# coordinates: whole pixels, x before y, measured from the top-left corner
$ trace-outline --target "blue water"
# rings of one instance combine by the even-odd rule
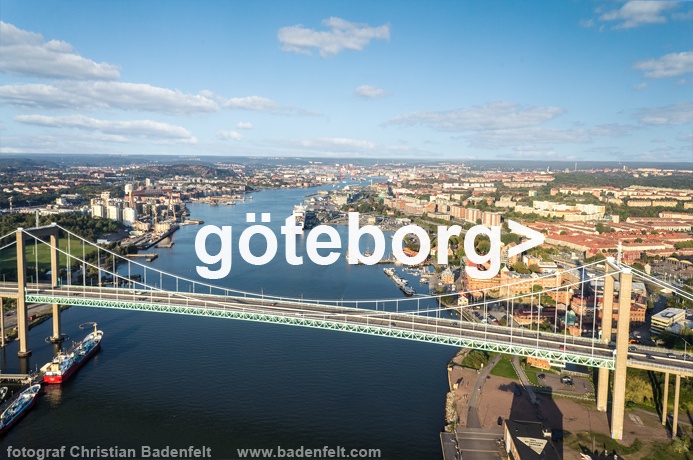
[[[63,313],[63,331],[76,341],[88,333],[79,326],[94,320],[104,332],[102,350],[62,388],[50,389],[20,424],[0,439],[0,452],[6,452],[6,446],[40,448],[63,446],[112,447],[164,447],[211,446],[212,458],[238,458],[238,448],[309,448],[336,447],[380,449],[384,459],[441,459],[439,433],[442,427],[447,379],[445,366],[456,350],[450,347],[371,336],[241,321],[81,307],[73,307]],[[311,263],[305,252],[305,236],[299,237],[297,253],[304,256],[304,265],[292,266],[285,261],[283,238],[278,228],[304,196],[318,189],[294,189],[256,192],[253,199],[230,206],[189,205],[193,218],[203,219],[208,224],[233,226],[234,248],[231,275],[212,283],[227,288],[287,296],[328,299],[405,299],[403,293],[382,273],[382,266],[350,266],[342,258],[328,268]],[[279,249],[273,262],[261,267],[245,263],[237,252],[238,236],[247,225],[245,212],[272,213],[270,226],[279,238]],[[174,234],[175,245],[169,249],[156,249],[160,257],[147,266],[199,280],[194,265],[201,265],[194,252],[194,239],[201,226],[184,226]],[[17,357],[16,342],[2,350],[2,371],[8,373],[40,367],[52,357],[54,346],[43,341],[52,331],[50,320],[30,330],[31,359],[23,364]],[[415,302],[380,305],[380,309],[426,308],[433,305]],[[257,255],[264,251],[263,239],[252,237],[251,250]],[[346,252],[346,227],[336,227],[342,237],[342,253]],[[373,243],[364,238],[360,247],[373,249]],[[159,277],[148,270],[149,283]],[[163,278],[164,287],[172,287],[174,282]],[[214,243],[209,241],[209,252],[214,254]],[[390,237],[385,237],[389,253]]]

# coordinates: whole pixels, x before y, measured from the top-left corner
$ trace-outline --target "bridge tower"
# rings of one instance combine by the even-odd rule
[[[614,285],[614,280],[613,276],[607,276],[604,278],[603,301],[601,328],[601,335],[600,339],[602,343],[607,344],[611,342],[612,336],[613,303]],[[607,412],[609,385],[609,369],[603,367],[599,369],[598,378],[597,401],[597,408],[599,412]],[[607,263],[605,266],[605,274],[608,275],[613,271],[611,265]]]
[[[26,357],[31,355],[31,351],[28,347],[28,318],[27,307],[25,298],[27,285],[26,241],[36,238],[50,238],[51,270],[51,282],[53,287],[57,287],[59,283],[59,257],[57,248],[59,243],[59,228],[55,225],[46,226],[29,229],[18,228],[16,233],[17,265],[17,322],[19,345],[18,357]],[[54,343],[62,341],[60,311],[59,304],[52,304],[53,324],[53,335],[50,340]]]
[[[622,439],[623,435],[623,426],[625,407],[625,397],[627,370],[630,316],[632,281],[632,271],[628,268],[622,267],[619,276],[619,314],[617,324],[617,329],[615,363],[612,404],[611,429],[611,434],[613,439]]]

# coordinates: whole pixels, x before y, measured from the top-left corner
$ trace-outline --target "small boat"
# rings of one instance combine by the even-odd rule
[[[41,388],[40,384],[35,384],[21,392],[11,404],[0,415],[0,434],[2,434],[11,428],[14,424],[18,422],[21,417],[26,414],[36,401],[36,398]]]
[[[61,384],[72,376],[74,372],[78,370],[100,347],[101,340],[103,336],[103,332],[96,329],[96,324],[94,324],[94,331],[87,335],[84,340],[74,346],[66,352],[61,352],[56,355],[53,360],[42,367],[41,370],[44,374],[43,381],[50,384]]]
[[[6,396],[8,391],[8,387],[4,387],[0,388],[0,403]]]

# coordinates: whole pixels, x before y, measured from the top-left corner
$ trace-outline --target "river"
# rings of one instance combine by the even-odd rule
[[[50,448],[69,446],[137,448],[144,445],[154,448],[209,446],[214,459],[239,458],[238,448],[313,448],[380,449],[382,459],[441,459],[439,433],[444,424],[444,405],[447,388],[446,364],[455,352],[455,348],[404,340],[269,324],[168,314],[76,307],[63,312],[63,331],[76,341],[88,333],[79,326],[94,320],[104,332],[102,350],[62,388],[49,388],[25,419],[0,439],[0,450],[4,458],[7,447]],[[297,253],[304,256],[304,265],[292,266],[285,261],[283,238],[278,228],[304,196],[319,189],[263,190],[235,206],[188,205],[192,216],[208,224],[233,226],[234,252],[231,274],[213,284],[233,289],[304,298],[343,299],[406,298],[382,271],[382,266],[349,266],[343,258],[327,268],[313,264],[305,253],[305,236],[298,238]],[[270,226],[278,237],[280,246],[273,262],[260,267],[245,263],[238,254],[237,243],[248,212],[272,214]],[[195,235],[201,227],[190,224],[173,234],[174,247],[156,249],[160,256],[148,266],[199,280],[194,265],[200,265],[194,250]],[[2,372],[19,372],[22,367],[39,368],[53,356],[54,348],[43,340],[52,333],[50,320],[30,330],[31,358],[22,366],[18,358],[16,341],[2,350]],[[256,256],[265,249],[260,237],[251,239],[251,249]],[[346,227],[337,227],[342,239],[342,253],[346,252]]]

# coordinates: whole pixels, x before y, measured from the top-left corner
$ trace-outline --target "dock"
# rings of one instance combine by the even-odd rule
[[[158,253],[154,253],[150,254],[130,254],[125,257],[130,258],[144,258],[146,262],[151,262],[157,258],[158,258]]]
[[[32,381],[32,375],[28,374],[0,374],[0,382],[28,383]]]
[[[154,247],[161,248],[170,248],[176,243],[172,241],[171,241],[167,243],[165,243],[161,242]]]

